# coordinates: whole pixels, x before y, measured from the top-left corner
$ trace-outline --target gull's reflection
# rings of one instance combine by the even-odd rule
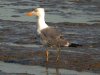
[[[46,64],[46,75],[49,75],[48,70],[48,66]]]
[[[59,71],[59,68],[57,66],[55,75],[61,75]]]
[[[61,75],[61,73],[59,71],[59,64],[56,64],[55,73],[53,73],[53,75]],[[51,75],[52,74],[50,72],[49,73],[48,65],[47,63],[46,65],[46,75],[49,75],[49,74],[50,73],[50,74]]]

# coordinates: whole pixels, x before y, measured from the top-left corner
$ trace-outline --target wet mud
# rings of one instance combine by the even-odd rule
[[[66,38],[72,42],[84,45],[81,47],[75,47],[62,48],[61,53],[60,60],[57,64],[56,60],[56,56],[57,52],[56,49],[49,49],[49,61],[47,65],[46,62],[46,58],[45,49],[42,45],[36,33],[36,23],[32,22],[11,21],[7,20],[0,20],[0,57],[0,61],[2,61],[10,63],[17,63],[25,65],[38,65],[46,67],[47,66],[50,68],[54,68],[58,67],[60,68],[73,70],[80,71],[88,71],[98,73],[100,73],[100,69],[99,71],[100,65],[100,33],[100,27],[99,23],[92,24],[80,23],[69,23],[65,22],[59,23],[49,23],[51,22],[47,23],[52,26],[56,27],[62,31]]]

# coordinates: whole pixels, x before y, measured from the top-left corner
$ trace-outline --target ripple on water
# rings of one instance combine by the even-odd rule
[[[8,0],[7,1],[3,0],[2,0],[0,4],[0,5],[4,7],[0,8],[1,12],[0,10],[1,16],[0,14],[0,19],[10,20],[25,21],[32,21],[30,22],[34,21],[35,23],[35,18],[31,18],[30,16],[30,18],[25,16],[24,13],[28,11],[29,10],[27,9],[32,10],[32,8],[35,8],[41,6],[39,7],[43,7],[47,9],[45,10],[49,10],[46,14],[46,21],[49,22],[75,22],[80,23],[78,22],[83,23],[90,23],[99,22],[98,20],[100,19],[99,12],[100,11],[98,7],[99,7],[98,3],[96,6],[95,2],[93,3],[87,3],[86,5],[86,2],[80,3],[73,2],[67,1],[65,0],[61,2],[60,0],[49,1],[45,1],[45,0],[42,2],[39,0],[35,1],[31,0],[28,1],[24,0],[21,1],[17,0],[18,1],[14,0],[12,2]],[[52,14],[52,10],[54,10],[53,13]],[[13,15],[18,15],[17,17]],[[56,10],[55,11],[54,8],[55,7]]]

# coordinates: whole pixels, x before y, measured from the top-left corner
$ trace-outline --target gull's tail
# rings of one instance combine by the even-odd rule
[[[82,47],[84,45],[73,43],[72,43],[67,47]]]

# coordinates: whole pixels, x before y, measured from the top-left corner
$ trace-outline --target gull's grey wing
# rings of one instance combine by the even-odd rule
[[[41,34],[40,35],[42,39],[45,44],[48,44],[52,46],[56,46],[60,45],[60,46],[67,43],[66,42],[66,41],[63,37],[62,33],[57,30],[57,29],[49,27],[50,28],[46,28],[42,30],[41,29]]]
[[[61,31],[60,33],[57,29],[49,27],[50,28],[46,28],[42,30],[41,29],[41,34],[45,36],[46,38],[51,39],[55,39],[63,37],[63,34],[62,36]]]

